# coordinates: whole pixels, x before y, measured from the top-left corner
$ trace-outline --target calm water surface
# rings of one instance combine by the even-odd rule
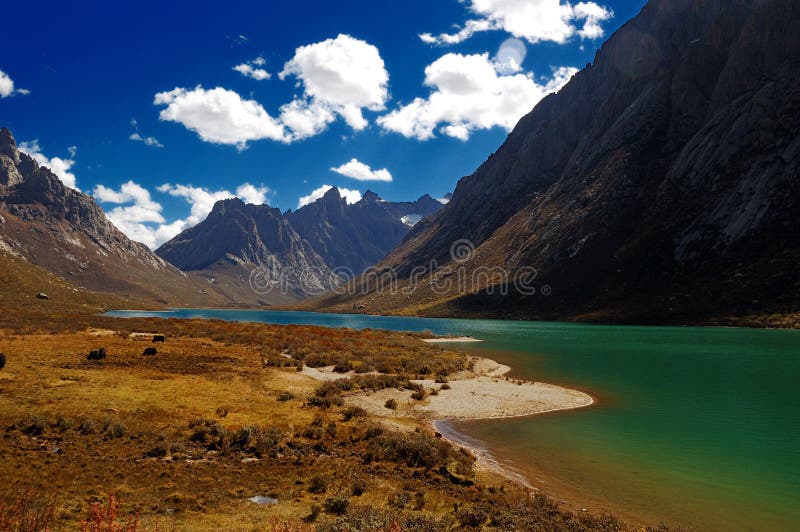
[[[299,312],[177,309],[161,313],[117,311],[109,314],[123,317],[146,316],[198,318],[416,331],[429,330],[437,334],[471,335],[487,342],[465,348],[511,365],[515,376],[570,385],[598,396],[596,407],[564,413],[506,420],[459,423],[449,428],[480,441],[500,462],[512,466],[571,508],[606,508],[630,518],[692,526],[702,530],[800,530],[800,331],[661,327],[602,326],[535,322],[387,317]]]

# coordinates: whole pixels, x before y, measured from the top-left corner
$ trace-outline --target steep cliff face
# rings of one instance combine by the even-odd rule
[[[182,269],[203,276],[224,293],[239,302],[269,304],[285,303],[320,295],[333,287],[337,280],[332,271],[358,274],[384,257],[388,251],[400,243],[410,228],[403,218],[426,215],[441,208],[443,204],[425,196],[415,202],[395,203],[382,201],[374,192],[367,191],[361,200],[349,205],[336,188],[332,188],[320,199],[295,211],[281,214],[279,210],[265,205],[246,205],[239,199],[224,200],[217,203],[205,221],[177,236],[156,251],[159,255]]]
[[[798,274],[791,261],[797,254],[800,233],[792,228],[800,207],[800,86],[796,80],[800,72],[800,3],[788,0],[717,2],[702,0],[654,0],[604,44],[593,63],[580,72],[557,94],[547,97],[517,125],[502,147],[471,175],[461,180],[447,208],[415,227],[402,246],[389,255],[382,266],[395,268],[403,278],[419,265],[449,263],[452,242],[468,238],[477,248],[463,267],[472,272],[482,266],[498,266],[513,274],[523,268],[536,268],[539,285],[547,283],[551,296],[490,295],[485,281],[472,295],[453,290],[440,294],[423,287],[410,297],[385,297],[372,304],[376,311],[401,311],[407,307],[430,313],[488,313],[543,317],[589,316],[601,319],[695,321],[722,315],[779,311],[796,303]],[[367,299],[328,298],[321,304],[344,309],[353,304],[370,306]],[[645,309],[659,316],[641,316]]]
[[[4,127],[0,132],[0,247],[6,252],[63,277],[73,284],[93,290],[112,293],[140,300],[174,304],[216,304],[222,300],[198,280],[191,278],[153,253],[143,245],[130,240],[113,225],[92,198],[66,186],[48,169],[40,166],[31,158],[18,150],[12,133]]]

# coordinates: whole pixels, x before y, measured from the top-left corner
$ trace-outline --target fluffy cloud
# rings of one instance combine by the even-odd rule
[[[143,137],[137,132],[133,132],[129,137],[130,140],[142,142],[148,146],[160,148],[165,147],[156,138],[151,136],[147,137]]]
[[[265,69],[261,68],[265,63],[265,60],[260,56],[252,60],[235,66],[233,69],[246,77],[261,81],[270,79],[271,75]]]
[[[179,88],[155,94],[154,105],[167,107],[160,112],[160,120],[176,122],[195,132],[206,142],[235,145],[242,150],[249,141],[267,139],[289,143],[319,134],[340,116],[355,130],[362,130],[369,124],[363,115],[363,110],[382,111],[388,98],[388,75],[378,49],[367,42],[345,35],[340,35],[335,38],[297,48],[293,58],[285,64],[279,75],[281,80],[294,75],[300,93],[292,101],[281,106],[278,118],[271,116],[257,101],[245,99],[235,92],[221,87],[207,90],[199,85],[193,89]],[[260,67],[265,63],[261,57],[233,68],[244,75],[258,79],[267,79],[270,75]]]
[[[26,95],[30,93],[30,91],[26,89],[15,89],[14,82],[9,75],[4,72],[5,71],[0,70],[0,98],[4,98],[12,96],[17,94],[22,95]]]
[[[312,191],[309,195],[300,197],[298,203],[298,209],[315,201],[322,198],[332,187],[332,186],[326,184]],[[345,199],[348,204],[352,204],[358,202],[362,196],[358,190],[354,190],[343,188],[338,188],[340,196]]]
[[[246,203],[260,205],[269,203],[267,196],[270,192],[269,188],[265,186],[256,186],[249,183],[245,183],[236,189],[236,196],[241,199]]]
[[[335,38],[297,48],[294,57],[286,63],[279,75],[281,81],[291,75],[296,76],[303,88],[303,96],[308,102],[306,109],[334,112],[342,116],[350,127],[357,130],[365,128],[368,123],[361,113],[364,108],[373,111],[383,110],[388,97],[388,75],[378,49],[374,46],[362,40],[356,39],[348,35],[340,34]]]
[[[442,34],[435,36],[428,32],[419,36],[425,43],[442,45],[460,43],[478,32],[496,30],[502,30],[533,43],[544,41],[564,43],[576,34],[582,38],[593,39],[602,37],[604,33],[600,23],[611,18],[614,14],[611,10],[594,2],[581,2],[574,5],[560,0],[468,0],[469,10],[479,18],[467,21],[462,29],[453,34]]]
[[[324,131],[336,118],[334,114],[327,106],[301,99],[296,99],[280,108],[280,120],[291,132],[291,140],[299,140],[316,135]]]
[[[50,169],[62,182],[66,186],[74,189],[79,190],[76,185],[76,175],[70,171],[75,163],[74,159],[76,151],[74,146],[68,148],[71,158],[66,159],[58,157],[49,158],[43,154],[37,139],[27,142],[21,142],[19,145],[19,150],[33,158],[40,166],[44,166]]]
[[[359,181],[377,181],[392,182],[392,176],[390,172],[385,168],[377,170],[373,170],[367,165],[354,158],[352,160],[338,167],[331,167],[332,171]]]
[[[177,185],[165,184],[156,188],[159,192],[182,198],[190,205],[190,213],[186,218],[174,220],[167,223],[162,213],[162,205],[153,199],[149,191],[133,181],[129,181],[116,190],[102,185],[97,185],[92,193],[99,202],[118,206],[106,211],[108,218],[124,233],[130,238],[143,243],[153,250],[185,230],[204,220],[210,212],[216,201],[236,196],[248,203],[268,204],[267,195],[270,191],[267,187],[245,183],[237,188],[235,195],[226,190],[210,191],[204,188],[187,185]]]
[[[159,203],[153,200],[148,190],[132,181],[128,181],[121,186],[118,191],[98,184],[92,193],[99,202],[116,204],[120,205],[106,212],[107,217],[124,233],[132,239],[143,243],[151,248],[155,247],[159,239],[163,242],[172,237],[161,232],[159,227],[150,227],[146,223],[162,224],[166,221],[161,213],[162,207]],[[120,204],[131,204],[125,206]]]
[[[163,105],[168,106],[159,113],[160,120],[176,122],[197,133],[203,141],[215,143],[235,145],[242,150],[250,140],[269,139],[286,142],[288,138],[284,126],[275,119],[256,101],[243,99],[235,92],[219,87],[208,90],[198,85],[195,89],[176,88],[170,91],[157,93],[154,99],[154,105]]]
[[[473,131],[498,126],[510,131],[520,118],[527,113],[548,93],[556,91],[578,70],[567,66],[554,69],[552,77],[543,83],[537,82],[532,76],[523,74],[503,75],[498,72],[498,65],[489,60],[488,54],[476,55],[465,55],[449,53],[443,56],[427,67],[425,71],[425,84],[433,89],[427,99],[419,98],[379,118],[378,123],[385,129],[399,133],[407,137],[426,140],[434,137],[437,130],[443,134],[466,141]]]

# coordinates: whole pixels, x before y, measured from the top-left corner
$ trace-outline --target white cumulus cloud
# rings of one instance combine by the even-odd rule
[[[152,199],[150,192],[140,185],[132,181],[127,181],[117,190],[101,185],[97,185],[93,192],[94,197],[101,203],[109,203],[119,205],[105,212],[112,223],[130,238],[153,248],[175,235],[163,229],[165,220],[162,214],[162,205]]]
[[[250,61],[234,66],[233,69],[246,77],[261,81],[262,80],[267,80],[271,78],[271,74],[261,67],[265,64],[265,60],[260,56]]]
[[[363,130],[369,123],[363,114],[364,110],[383,111],[388,97],[388,75],[378,49],[369,43],[340,33],[335,39],[329,39],[297,48],[292,59],[286,62],[279,76],[282,81],[294,75],[298,93],[291,101],[280,106],[278,116],[274,117],[257,101],[243,98],[236,92],[220,87],[205,89],[199,85],[193,89],[179,88],[155,94],[154,105],[167,107],[160,111],[160,120],[176,122],[195,132],[206,142],[234,145],[243,150],[249,141],[267,139],[288,143],[320,134],[340,115],[352,129]],[[233,68],[244,75],[258,79],[267,79],[270,75],[260,67],[266,62],[259,57]]]
[[[541,83],[528,74],[503,75],[497,71],[498,66],[489,59],[488,54],[476,55],[465,55],[450,53],[441,57],[425,69],[425,85],[431,87],[431,94],[426,98],[419,98],[379,118],[378,122],[384,129],[402,134],[407,137],[425,140],[433,138],[437,130],[442,134],[467,141],[473,131],[498,126],[510,131],[521,117],[530,111],[544,96],[561,88],[578,69],[568,67],[555,68],[549,79]]]
[[[256,186],[249,183],[245,183],[236,189],[236,196],[241,199],[246,203],[260,205],[269,203],[267,196],[270,192],[269,187],[263,186]]]
[[[19,88],[15,89],[15,83],[8,74],[1,70],[0,71],[0,98],[5,98],[9,97],[13,95],[25,95],[30,94],[30,90]]]
[[[576,34],[582,38],[593,39],[602,37],[604,33],[601,23],[613,17],[612,10],[593,2],[581,2],[574,5],[560,0],[467,0],[470,11],[478,17],[467,21],[460,30],[452,34],[444,33],[437,35],[426,33],[420,35],[420,39],[425,43],[443,45],[461,43],[477,32],[496,30],[502,30],[533,43],[544,41],[564,43]]]
[[[363,109],[374,111],[384,110],[388,95],[388,75],[378,49],[365,41],[354,38],[348,35],[340,34],[335,38],[297,48],[294,57],[284,65],[279,77],[283,80],[292,75],[296,76],[303,89],[303,97],[308,100],[307,109],[318,110],[325,110],[341,115],[350,127],[357,130],[365,128],[368,123],[361,113]]]
[[[314,202],[322,198],[333,186],[325,184],[314,190],[308,195],[300,197],[297,206],[298,209],[304,206]],[[338,188],[340,196],[345,199],[348,204],[352,204],[358,202],[362,197],[361,193],[357,190],[353,190],[344,188]]]
[[[43,154],[37,138],[33,140],[19,143],[19,150],[33,158],[39,165],[49,168],[62,182],[66,186],[74,189],[79,190],[76,185],[76,176],[71,170],[75,163],[74,159],[76,151],[74,146],[67,148],[71,158],[63,158],[57,157],[49,158]]]
[[[372,171],[371,167],[355,158],[348,162],[338,167],[331,167],[332,171],[353,179],[360,181],[377,181],[392,182],[392,174],[385,168]]]
[[[206,142],[234,145],[243,150],[249,140],[269,139],[286,142],[288,138],[284,126],[274,118],[256,101],[243,99],[235,92],[219,87],[208,90],[199,85],[193,89],[177,88],[170,91],[156,93],[154,100],[154,105],[167,107],[159,113],[160,120],[176,122],[195,132]]]

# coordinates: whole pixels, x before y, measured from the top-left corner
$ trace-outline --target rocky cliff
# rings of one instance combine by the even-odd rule
[[[440,213],[417,225],[404,243],[382,263],[406,279],[417,266],[429,268],[412,295],[326,298],[319,306],[344,310],[359,306],[375,312],[416,312],[431,314],[479,314],[632,321],[695,322],[790,310],[798,304],[798,242],[800,234],[793,226],[800,212],[800,85],[796,81],[800,73],[800,3],[790,0],[719,2],[703,0],[651,0],[639,14],[608,39],[595,58],[558,93],[545,98],[519,122],[501,148],[471,175],[460,181],[449,204]],[[498,281],[485,277],[465,289],[431,289],[429,282],[451,264],[451,244],[467,238],[475,248],[458,266],[473,275],[479,267],[501,267],[512,280],[517,271],[535,269],[537,294],[495,290]]]

